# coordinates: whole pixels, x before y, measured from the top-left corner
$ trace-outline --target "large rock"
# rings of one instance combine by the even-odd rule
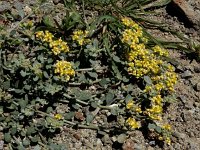
[[[195,28],[200,29],[200,14],[199,12],[194,10],[190,4],[185,0],[172,0],[173,4],[180,9],[189,20],[191,22],[192,22]]]

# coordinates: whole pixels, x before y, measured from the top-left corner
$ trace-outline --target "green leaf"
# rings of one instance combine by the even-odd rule
[[[25,148],[21,145],[20,145],[16,147],[18,148],[16,149],[21,150],[25,150]]]
[[[10,129],[11,135],[15,135],[17,131],[17,128],[15,127],[13,127]]]
[[[97,108],[98,106],[97,102],[92,102],[91,105],[93,108]]]
[[[12,138],[10,134],[11,133],[6,133],[5,132],[4,137],[5,142],[10,143]]]
[[[33,82],[34,80],[35,82],[39,80],[39,77],[37,76],[33,78]]]
[[[25,77],[26,76],[26,72],[23,70],[21,70],[20,73],[22,77]]]
[[[37,143],[39,141],[39,137],[37,136],[33,136],[35,137],[31,137],[31,141],[34,143]]]
[[[81,91],[78,97],[77,98],[84,101],[87,100],[91,99],[92,98],[92,94],[89,92],[85,91]]]
[[[54,26],[54,22],[52,17],[50,16],[44,16],[43,19],[43,23],[48,27],[53,27]]]
[[[26,139],[24,139],[22,143],[23,143],[23,146],[28,147],[30,144],[30,140]]]
[[[87,114],[86,119],[86,121],[88,124],[91,123],[94,118],[95,117],[91,114]]]
[[[129,94],[128,94],[125,99],[126,103],[127,103],[131,100],[133,100],[133,97]]]
[[[53,112],[53,108],[52,107],[48,107],[46,111],[46,113],[51,114],[49,113]]]
[[[112,57],[115,62],[121,62],[120,58],[117,56],[115,55]]]
[[[79,88],[72,88],[71,91],[72,94],[76,96],[76,98],[84,101],[87,100],[91,99],[92,95],[89,91],[81,91],[81,89]]]
[[[149,129],[155,129],[156,127],[156,125],[154,124],[149,123],[148,126]]]
[[[49,79],[49,76],[47,72],[45,71],[43,71],[43,74],[45,78]]]
[[[102,78],[100,82],[98,83],[103,87],[110,82],[110,79],[108,78]]]
[[[98,75],[96,72],[86,72],[88,73],[90,77],[97,79]]]
[[[70,120],[71,119],[75,116],[75,112],[71,111],[71,112],[65,114],[64,117],[66,120]]]
[[[111,110],[111,114],[115,116],[119,115],[118,114],[118,108],[117,107],[113,107]]]
[[[155,130],[159,133],[163,132],[162,131],[162,128],[158,126],[156,126]]]
[[[28,103],[28,101],[21,99],[20,99],[18,103],[20,105],[21,109],[27,108],[26,107]]]
[[[2,85],[5,90],[9,89],[10,87],[10,80],[7,81],[2,83],[4,84]]]
[[[144,81],[148,84],[152,84],[152,81],[150,77],[148,76],[144,76]]]
[[[38,145],[34,147],[33,150],[41,150],[41,147]]]
[[[30,126],[31,127],[27,127],[26,133],[29,137],[32,133],[33,134],[37,132],[34,127]]]
[[[31,89],[31,85],[24,85],[24,89],[26,90],[30,90]]]
[[[114,94],[110,92],[106,94],[106,104],[108,105],[112,104],[112,103],[114,100]]]

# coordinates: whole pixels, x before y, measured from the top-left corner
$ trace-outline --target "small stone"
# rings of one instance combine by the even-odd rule
[[[124,150],[134,150],[134,143],[131,139],[127,139],[123,145],[122,148]]]
[[[185,70],[183,74],[182,72],[182,78],[188,78],[192,77],[192,75],[191,71],[187,70],[186,71]]]
[[[180,139],[186,139],[186,134],[182,133],[176,131],[176,132],[173,133],[173,137],[174,136]]]
[[[200,103],[198,102],[194,102],[194,106],[200,108]]]
[[[96,143],[97,147],[96,146],[97,150],[101,149],[101,148],[103,145],[102,141],[99,139],[97,139],[97,145]]]
[[[107,134],[102,138],[102,142],[105,144],[112,144],[112,142],[108,134]]]
[[[195,65],[194,70],[196,73],[200,73],[200,67],[198,66],[196,66]]]
[[[116,136],[113,136],[112,139],[113,142],[116,142],[117,140]]]
[[[4,141],[2,140],[0,140],[0,150],[3,150],[4,145]]]
[[[184,68],[180,65],[179,64],[176,68],[176,71],[181,72],[185,71],[184,70]]]
[[[53,0],[53,2],[55,5],[59,3],[61,1],[59,0]]]
[[[154,148],[150,146],[149,147],[148,145],[147,150],[154,150]]]
[[[120,143],[124,143],[124,142],[126,139],[126,134],[121,134],[117,137],[117,141]]]
[[[185,65],[186,70],[188,70],[192,72],[194,72],[194,67],[190,65],[186,66]]]
[[[189,143],[189,149],[192,150],[198,150],[199,148],[199,146],[196,141],[190,140]]]
[[[176,143],[174,147],[175,149],[176,150],[180,150],[181,149],[181,145],[178,143]]]
[[[199,92],[200,90],[200,83],[196,83],[196,85],[194,87],[195,90]]]
[[[134,144],[134,150],[144,150],[145,148],[143,145],[139,144]]]
[[[200,17],[198,13],[199,12],[196,12],[188,2],[184,0],[173,0],[173,3],[172,3],[175,7],[175,8],[181,12],[183,16],[187,17],[188,20],[193,24],[196,29],[199,29]]]
[[[91,149],[95,149],[93,147],[93,142],[92,144],[89,140],[85,139],[83,141],[84,145]]]
[[[82,147],[82,143],[80,142],[76,142],[74,145],[74,146],[76,149],[80,149]]]
[[[180,95],[179,97],[183,104],[185,104],[187,101],[187,97],[183,95]]]
[[[155,141],[151,141],[150,140],[149,145],[154,146],[155,145]]]

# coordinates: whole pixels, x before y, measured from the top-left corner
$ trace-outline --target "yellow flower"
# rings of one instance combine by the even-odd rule
[[[58,120],[64,119],[62,118],[64,117],[60,114],[56,114],[54,117]]]
[[[153,53],[155,53],[161,56],[168,56],[168,52],[164,49],[163,50],[160,46],[156,45],[156,46],[151,49],[155,52]]]
[[[166,124],[162,126],[162,128],[167,130],[170,131],[171,129],[171,125],[167,124]]]
[[[91,41],[88,39],[87,38],[89,32],[88,31],[76,30],[78,31],[74,31],[72,36],[72,40],[76,41],[80,46],[81,44],[81,46]]]
[[[46,30],[45,32],[41,31],[36,32],[36,38],[40,39],[41,41],[46,42],[50,45],[49,46],[54,54],[57,55],[62,52],[68,52],[69,50],[69,48],[66,41],[65,43],[61,38],[57,40],[53,40],[54,37],[53,34]]]
[[[129,109],[133,108],[134,104],[132,100],[131,100],[127,103],[126,108]]]
[[[34,34],[36,34],[36,38],[42,39],[44,36],[44,32],[43,31],[39,31]]]
[[[60,77],[63,77],[61,76],[65,77],[66,82],[67,81],[69,81],[70,77],[75,75],[75,72],[72,68],[71,63],[63,60],[61,61],[57,61],[56,65],[55,63],[55,68],[54,72],[58,74],[59,74]]]
[[[164,137],[160,136],[157,138],[161,141],[164,139],[162,138]]]
[[[126,122],[131,128],[135,129],[140,127],[140,124],[133,118],[129,117],[126,121]]]
[[[142,113],[142,111],[140,107],[138,107],[134,110],[137,111],[135,112]]]
[[[168,136],[165,140],[165,142],[169,145],[171,145],[171,140]]]
[[[162,101],[161,95],[156,95],[158,96],[155,96],[151,99],[153,103],[158,104],[156,105],[161,105]]]
[[[44,35],[43,39],[40,39],[44,42],[52,42],[53,36],[54,38],[53,34],[46,30],[44,34]]]
[[[147,109],[147,111],[154,113],[158,113],[156,114],[162,113],[162,106],[158,105],[153,105],[151,109]]]

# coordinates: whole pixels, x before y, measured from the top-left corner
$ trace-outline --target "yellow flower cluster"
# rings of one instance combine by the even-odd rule
[[[150,119],[159,121],[162,120],[163,106],[163,95],[164,91],[169,93],[174,91],[174,86],[176,83],[178,78],[176,74],[173,66],[162,60],[162,57],[168,57],[168,52],[164,49],[157,45],[151,48],[146,48],[146,44],[148,40],[144,35],[142,29],[139,25],[129,18],[122,18],[122,24],[126,27],[122,33],[122,37],[121,41],[127,45],[128,45],[127,62],[128,60],[128,73],[132,75],[137,78],[143,78],[144,76],[148,76],[152,82],[146,85],[144,91],[147,96],[149,96],[150,105],[143,110],[141,108],[137,107],[139,113],[149,117]],[[132,113],[135,109],[136,104],[131,100],[126,105],[126,109]],[[132,118],[128,118],[127,123],[134,128],[137,128],[138,126],[137,122]],[[170,124],[165,124],[162,128],[168,131],[172,130]],[[169,136],[164,137],[160,137],[169,144],[171,143]]]
[[[52,52],[56,55],[60,54],[62,52],[68,52],[69,50],[69,46],[68,48],[67,42],[65,42],[61,39],[56,40],[52,39],[54,38],[53,34],[48,31],[39,31],[37,32],[36,33],[36,38],[37,38],[44,42],[47,42],[52,50]]]
[[[177,76],[172,65],[168,64],[167,63],[167,68],[165,72],[156,75],[152,75],[151,78],[153,84],[152,85],[148,85],[146,86],[144,91],[145,93],[149,93],[151,96],[152,92],[155,96],[154,95],[151,99],[151,108],[146,110],[145,112],[151,119],[156,120],[161,120],[162,111],[163,99],[161,96],[162,91],[173,92],[174,90],[174,85],[176,84],[177,80]]]
[[[151,79],[153,83],[152,85],[147,85],[145,88],[144,92],[149,93],[153,92],[158,94],[164,90],[169,92],[173,92],[174,90],[174,86],[177,82],[178,75],[177,77],[177,75],[174,71],[174,67],[172,65],[168,64],[167,63],[167,67],[165,71],[166,72],[159,73],[161,74],[153,75],[152,74]]]
[[[142,111],[140,107],[133,103],[135,102],[132,100],[130,100],[126,105],[126,109],[135,111],[137,113],[142,113]]]
[[[127,124],[133,129],[140,128],[140,124],[133,118],[129,117],[126,121]]]
[[[75,75],[75,73],[74,69],[72,69],[71,63],[63,60],[61,61],[57,61],[57,63],[55,65],[55,71],[54,72],[58,74],[59,74],[60,77],[64,77],[66,81],[69,81],[70,77]]]
[[[146,114],[153,120],[162,120],[161,116],[160,116],[163,110],[162,107],[162,105],[152,105],[152,107],[148,109],[145,109],[147,110],[143,113]]]
[[[59,120],[63,119],[63,116],[60,114],[55,114],[54,118],[55,116],[55,119]]]
[[[168,56],[168,51],[167,51],[159,46],[157,44],[156,46],[152,48],[152,49],[154,53],[159,55],[162,56]]]
[[[87,37],[89,32],[88,31],[76,30],[78,31],[74,31],[72,36],[72,40],[76,41],[78,44],[82,46],[83,45],[89,42],[91,40],[87,39]]]
[[[145,44],[147,41],[147,40],[143,35],[142,28],[137,24],[135,22],[128,18],[123,18],[122,21],[123,24],[129,28],[123,31],[122,38],[121,42],[128,44],[130,47],[127,58],[129,63],[128,64],[128,70],[129,74],[130,74],[136,77],[136,78],[140,78],[147,74],[158,74],[160,70],[160,65],[164,64],[163,63],[163,61],[157,58],[155,54],[160,54],[160,56],[166,56],[167,54],[167,52],[162,50],[159,46],[155,46],[153,49],[153,52],[146,48]]]
[[[165,124],[161,127],[164,129],[170,131],[171,129],[171,125],[167,124]]]

